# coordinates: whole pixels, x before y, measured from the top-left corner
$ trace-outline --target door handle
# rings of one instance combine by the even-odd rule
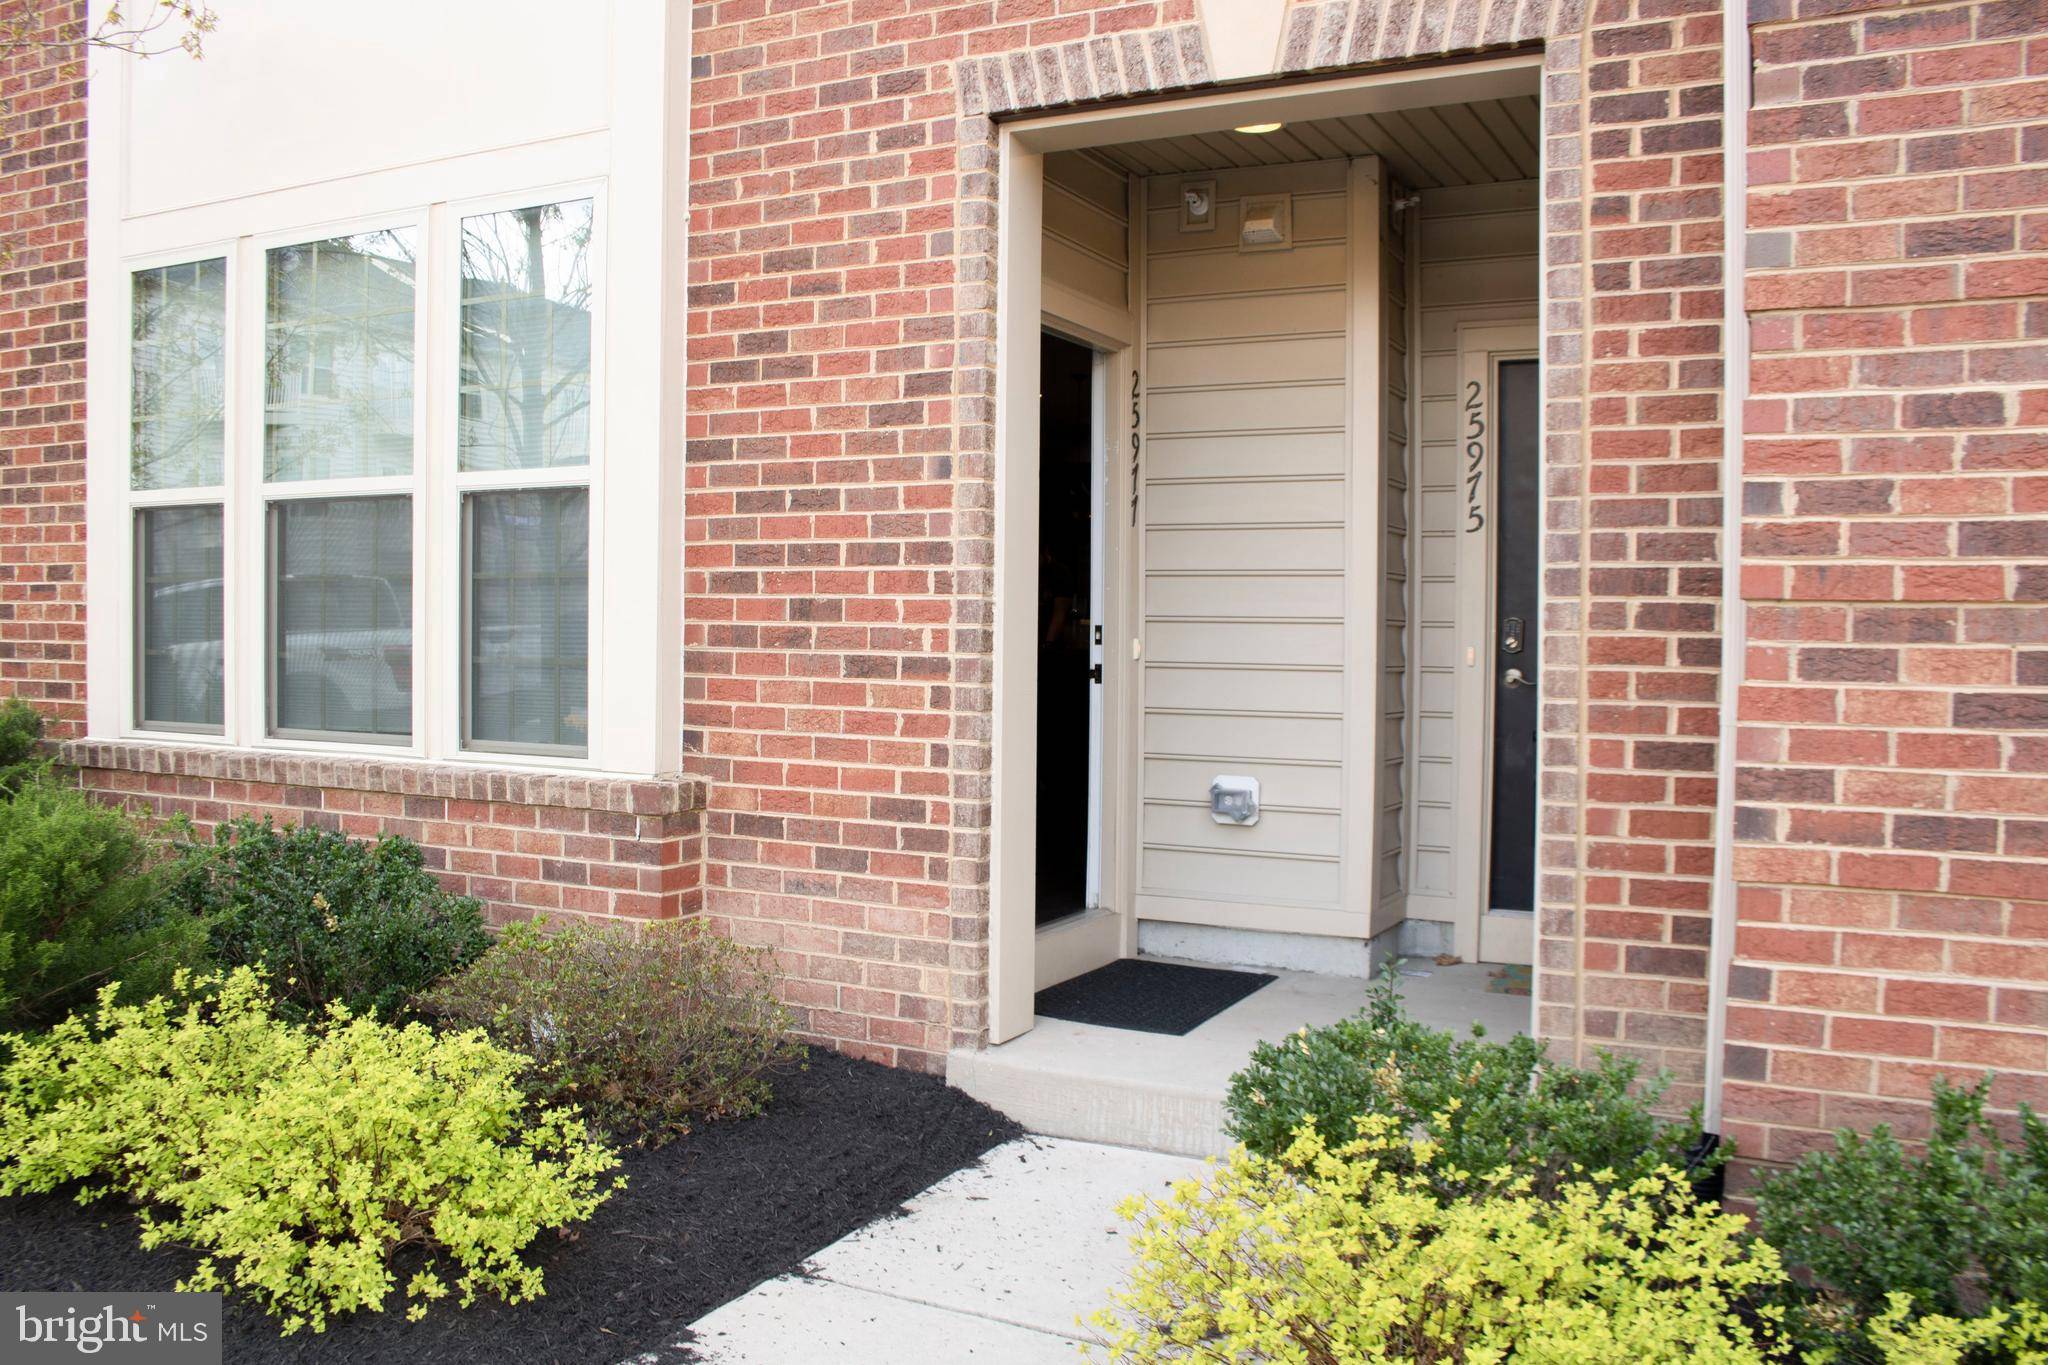
[[[1503,678],[1504,685],[1510,689],[1532,686],[1533,685],[1519,668],[1509,668]]]
[[[1091,666],[1088,676],[1092,683],[1099,684],[1103,681],[1103,671],[1101,663],[1098,663]]]

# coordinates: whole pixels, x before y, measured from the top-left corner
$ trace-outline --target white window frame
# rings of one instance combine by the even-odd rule
[[[423,506],[431,495],[428,386],[435,369],[428,267],[432,249],[430,209],[422,206],[275,230],[240,238],[243,305],[230,324],[239,340],[244,379],[241,403],[229,411],[228,468],[230,502],[228,578],[245,586],[226,629],[240,644],[244,661],[254,652],[259,662],[235,667],[226,680],[233,716],[229,731],[241,745],[286,748],[314,753],[426,757],[434,749],[423,722],[422,680],[434,672],[422,647],[425,594]],[[415,243],[412,464],[410,474],[278,481],[264,480],[266,395],[262,378],[266,354],[267,254],[274,249],[382,230],[411,230]],[[271,507],[277,502],[394,496],[411,498],[413,551],[412,612],[413,662],[410,732],[405,740],[367,735],[344,739],[278,731],[274,724],[275,641],[272,630]]]
[[[241,286],[239,244],[232,239],[218,239],[182,249],[145,252],[124,260],[120,265],[121,364],[109,387],[118,393],[120,522],[118,534],[123,613],[119,652],[120,706],[124,734],[144,734],[178,743],[224,744],[236,725],[232,681],[243,664],[236,654],[239,644],[231,627],[240,591],[233,568],[234,521],[228,491],[234,482],[233,434],[240,393],[237,311]],[[223,331],[223,482],[217,485],[134,489],[132,465],[134,277],[138,272],[213,259],[223,259],[225,275]],[[223,715],[220,729],[166,726],[147,730],[142,723],[138,539],[139,513],[146,509],[219,506],[223,515]]]
[[[605,554],[607,371],[611,323],[605,248],[609,226],[607,184],[603,178],[586,178],[287,227],[133,254],[120,260],[122,317],[131,320],[136,272],[217,258],[226,260],[223,484],[138,491],[131,486],[132,348],[124,325],[117,388],[120,516],[120,739],[285,751],[316,755],[376,756],[569,770],[604,770],[597,753],[603,718],[608,558]],[[278,248],[384,230],[408,230],[416,243],[412,468],[408,474],[293,480],[265,480],[267,253]],[[584,199],[592,203],[589,458],[585,464],[470,472],[459,471],[461,232],[465,218]],[[275,722],[273,507],[286,502],[390,496],[409,499],[412,525],[412,712],[409,738],[337,737],[277,729]],[[586,745],[582,753],[554,747],[468,744],[465,502],[472,492],[586,489],[590,520],[589,617]],[[140,715],[137,514],[147,508],[214,505],[223,508],[223,723],[219,731],[144,724]],[[93,593],[92,612],[112,609],[113,593]]]
[[[449,492],[435,498],[428,553],[440,557],[431,578],[440,588],[428,610],[435,638],[454,640],[452,686],[437,686],[432,698],[440,729],[463,754],[498,761],[538,760],[561,766],[588,766],[602,717],[605,650],[600,647],[607,559],[604,553],[605,402],[610,314],[605,249],[609,224],[603,181],[589,180],[449,203],[437,266],[449,345],[445,416],[435,448],[436,468],[445,474]],[[461,251],[463,222],[466,218],[585,199],[592,201],[592,241],[588,264],[592,290],[589,438],[588,461],[582,465],[465,472],[459,469]],[[556,748],[472,743],[469,738],[468,526],[464,506],[470,493],[577,488],[588,490],[588,643],[585,744],[581,756]]]

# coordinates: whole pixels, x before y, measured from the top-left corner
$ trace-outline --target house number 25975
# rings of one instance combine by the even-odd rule
[[[1482,385],[1477,381],[1469,381],[1464,408],[1466,417],[1464,481],[1467,495],[1466,522],[1464,529],[1467,533],[1481,531],[1486,524],[1483,509],[1486,448],[1484,410]]]

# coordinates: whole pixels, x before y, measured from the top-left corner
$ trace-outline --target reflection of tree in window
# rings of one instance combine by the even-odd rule
[[[131,277],[131,487],[141,489],[219,485],[223,477],[225,382],[225,259],[219,258],[140,270]]]
[[[463,220],[459,461],[463,471],[553,467],[588,463],[591,341],[589,254],[593,223],[593,202],[585,200],[471,217]]]
[[[275,481],[407,474],[412,468],[415,287],[416,250],[410,230],[386,230],[273,249],[268,253],[266,279],[266,477]]]

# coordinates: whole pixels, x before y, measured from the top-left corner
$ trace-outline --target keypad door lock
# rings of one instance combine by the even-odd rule
[[[1503,626],[1501,648],[1506,653],[1522,653],[1525,634],[1525,623],[1523,618],[1515,616],[1506,617]]]

